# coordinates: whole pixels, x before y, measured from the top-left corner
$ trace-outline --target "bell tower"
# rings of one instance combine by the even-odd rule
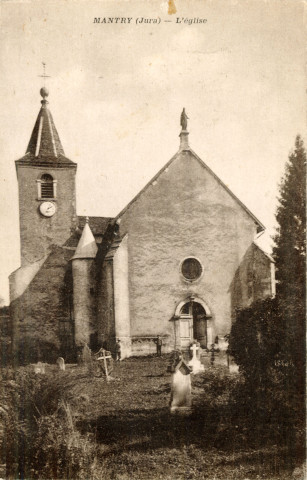
[[[67,241],[76,225],[76,202],[75,179],[77,164],[65,157],[63,148],[51,114],[48,108],[47,98],[49,94],[48,89],[44,87],[39,91],[42,97],[41,106],[25,155],[15,162],[18,182],[21,253],[21,266],[25,266],[38,261],[47,256],[52,245],[62,246]]]

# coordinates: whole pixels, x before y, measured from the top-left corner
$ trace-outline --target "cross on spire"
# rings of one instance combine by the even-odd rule
[[[43,75],[40,75],[38,76],[44,78],[44,88],[45,86],[45,80],[46,78],[50,78],[50,76],[48,75],[46,75],[46,63],[44,62],[42,62],[43,68]]]

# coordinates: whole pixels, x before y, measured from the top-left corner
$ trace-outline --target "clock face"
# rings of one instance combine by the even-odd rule
[[[41,214],[47,217],[50,217],[54,215],[56,210],[55,204],[51,202],[43,202],[39,207]]]

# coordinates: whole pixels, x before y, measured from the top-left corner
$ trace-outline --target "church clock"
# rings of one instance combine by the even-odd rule
[[[56,211],[56,207],[54,203],[52,202],[45,202],[41,203],[39,208],[42,215],[43,215],[46,217],[50,217],[54,215]]]
[[[48,92],[44,86],[40,93],[43,98],[41,102],[42,105],[35,123],[25,156],[16,161],[19,197],[20,240],[21,250],[21,260],[22,266],[39,261],[44,257],[50,255],[51,247],[64,245],[75,230],[76,224],[75,178],[77,165],[66,157],[57,131],[54,124],[47,100]]]

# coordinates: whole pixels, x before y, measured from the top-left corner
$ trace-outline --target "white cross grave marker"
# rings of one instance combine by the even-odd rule
[[[192,360],[197,358],[196,352],[197,352],[198,349],[199,351],[199,347],[194,343],[190,349],[193,353],[193,355]]]
[[[189,362],[189,366],[191,366],[193,370],[192,373],[195,374],[199,372],[204,370],[204,366],[202,365],[200,361],[197,357],[197,350],[199,350],[199,348],[194,342],[191,348],[190,346],[190,350],[193,352],[193,356],[192,358]]]

